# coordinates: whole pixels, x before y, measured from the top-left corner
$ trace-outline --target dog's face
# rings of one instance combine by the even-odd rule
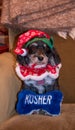
[[[45,67],[48,63],[48,56],[50,52],[50,48],[42,41],[38,41],[34,43],[32,43],[32,44],[28,46],[28,51],[29,49],[28,53],[29,57],[30,60],[29,65],[31,65],[35,64],[37,68],[38,66],[38,68],[41,67]]]
[[[26,65],[31,66],[32,65],[36,65],[37,68],[44,67],[48,64],[51,64],[52,66],[56,66],[55,65],[60,63],[61,61],[59,56],[55,49],[56,48],[50,49],[50,48],[47,44],[42,41],[38,40],[40,41],[37,41],[29,45],[28,44],[27,50],[28,48],[28,52],[26,56],[17,55],[19,56],[17,56],[17,60],[21,65],[25,66]],[[25,46],[22,47],[25,48]]]

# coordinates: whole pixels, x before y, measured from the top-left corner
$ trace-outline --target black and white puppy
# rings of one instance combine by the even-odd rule
[[[36,68],[44,67],[48,64],[52,65],[50,66],[55,66],[61,63],[61,60],[55,48],[53,47],[51,50],[50,48],[47,44],[40,40],[38,41],[31,43],[33,44],[28,45],[27,50],[28,48],[28,52],[26,56],[17,55],[17,60],[21,65],[26,66],[24,65],[33,66],[31,65],[36,64]],[[24,81],[23,82],[23,88],[34,91],[34,92],[39,93],[46,93],[46,92],[59,89],[58,77],[57,79],[52,79],[48,76],[43,79],[38,81],[37,81],[29,79]],[[22,47],[25,48],[25,46]]]

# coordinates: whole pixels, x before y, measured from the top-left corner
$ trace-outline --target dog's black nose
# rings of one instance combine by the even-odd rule
[[[42,61],[44,59],[42,58],[44,57],[40,56],[38,57],[39,61]]]

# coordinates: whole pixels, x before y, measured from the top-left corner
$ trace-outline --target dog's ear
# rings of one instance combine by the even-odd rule
[[[24,65],[28,65],[30,61],[29,57],[27,56],[25,56],[17,55],[17,59],[18,63],[24,66]]]
[[[51,50],[51,52],[49,56],[49,62],[52,66],[59,65],[57,64],[61,63],[61,59],[55,48],[53,47]]]

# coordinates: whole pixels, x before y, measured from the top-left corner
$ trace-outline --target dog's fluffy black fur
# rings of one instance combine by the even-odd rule
[[[40,65],[41,64],[44,62],[44,64],[46,60],[47,64],[49,64],[53,66],[57,65],[62,62],[61,61],[61,60],[55,48],[53,47],[51,50],[49,46],[48,48],[48,45],[42,41],[36,41],[36,43],[34,43],[30,44],[27,48],[28,50],[28,54],[25,56],[17,55],[17,60],[20,64],[24,66],[25,65],[30,65],[33,60],[34,62],[36,57],[37,57],[37,63],[38,61]],[[52,84],[44,84],[42,87],[44,88],[41,93],[43,93],[53,90],[59,89],[59,85],[58,78],[54,80],[53,79]],[[24,80],[23,85],[25,89],[29,89],[36,92],[36,93],[40,93],[38,89],[39,87],[38,85],[38,88],[33,85],[35,84],[29,81],[25,81]],[[31,61],[31,57],[32,58],[34,57],[34,60],[33,59]],[[25,45],[22,47],[25,48]],[[29,82],[30,82],[30,84],[26,83]]]

